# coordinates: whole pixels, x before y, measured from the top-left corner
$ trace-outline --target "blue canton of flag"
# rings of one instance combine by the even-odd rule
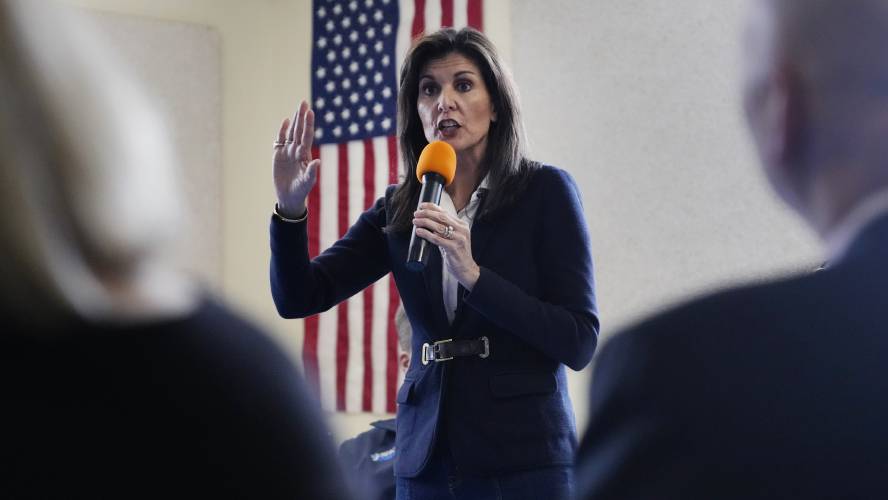
[[[348,1],[314,0],[312,70],[312,85],[313,107],[317,116],[315,135],[317,144],[337,143],[394,134],[396,122],[397,76],[396,44],[399,18],[399,9],[396,0],[354,0]]]

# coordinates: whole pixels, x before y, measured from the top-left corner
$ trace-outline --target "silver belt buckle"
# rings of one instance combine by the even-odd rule
[[[438,345],[454,341],[451,339],[447,339],[445,340],[437,341],[430,345],[429,343],[425,343],[422,345],[421,360],[423,365],[427,365],[431,361],[439,362],[453,359],[453,357],[441,358],[437,358],[435,349]]]

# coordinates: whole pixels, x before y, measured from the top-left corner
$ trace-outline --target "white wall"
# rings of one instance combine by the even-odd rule
[[[534,157],[570,170],[582,189],[593,245],[603,338],[643,315],[690,296],[741,278],[762,278],[784,270],[811,268],[818,263],[820,253],[813,235],[771,194],[760,172],[742,120],[739,90],[739,43],[744,0],[677,0],[666,2],[635,0],[570,0],[554,3],[519,0],[512,3],[512,55]],[[571,379],[573,398],[581,426],[586,417],[587,370]]]

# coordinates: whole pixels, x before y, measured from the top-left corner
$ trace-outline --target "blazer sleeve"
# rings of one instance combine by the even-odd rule
[[[286,222],[272,216],[270,229],[271,251],[270,277],[273,300],[280,315],[285,318],[299,318],[325,311],[370,285],[390,271],[386,238],[383,232],[386,222],[384,198],[380,198],[374,205],[363,213],[342,238],[314,259],[310,258],[308,250],[307,222]],[[318,215],[309,213],[309,218]]]
[[[567,172],[546,166],[542,182],[546,183],[541,205],[537,210],[541,231],[539,235],[540,255],[536,264],[543,267],[541,297],[534,297],[488,268],[482,266],[480,276],[473,289],[465,298],[466,302],[499,327],[504,328],[552,358],[576,370],[580,370],[590,362],[597,343],[599,324],[594,289],[593,267],[590,241],[577,186]]]

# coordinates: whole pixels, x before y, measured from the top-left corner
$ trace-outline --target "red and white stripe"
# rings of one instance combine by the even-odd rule
[[[302,355],[307,380],[315,387],[324,409],[331,411],[389,413],[396,412],[395,397],[398,380],[397,352],[398,348],[394,315],[400,299],[390,274],[350,299],[322,314],[304,319],[305,332]],[[397,182],[399,160],[395,135],[315,147],[313,153],[322,160],[318,183],[309,198],[309,252],[314,257],[338,240],[363,211],[383,195],[387,186]],[[397,38],[398,59],[403,61],[412,40],[421,33],[436,30],[443,26],[472,26],[482,30],[482,0],[401,0],[400,5],[400,21]]]

